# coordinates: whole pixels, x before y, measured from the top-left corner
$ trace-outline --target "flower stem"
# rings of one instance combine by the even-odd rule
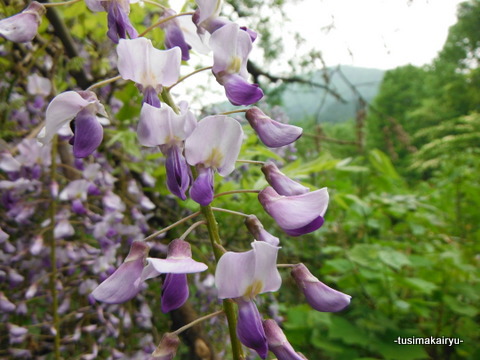
[[[52,197],[50,205],[50,223],[52,224],[51,231],[49,231],[50,236],[50,255],[51,271],[49,285],[52,298],[52,311],[54,335],[54,360],[60,360],[60,321],[58,311],[58,301],[56,284],[57,278],[57,274],[56,243],[54,235],[54,230],[55,218],[57,209],[56,204],[56,199]],[[52,161],[50,172],[51,182],[55,181],[56,173],[56,162],[58,137],[55,135],[52,141],[51,155]]]
[[[237,318],[235,306],[234,302],[229,299],[223,299],[223,305],[224,311],[227,318],[232,350],[233,360],[240,360],[244,359],[242,348],[236,332]],[[223,254],[217,223],[211,205],[206,206],[201,206],[201,210],[207,222],[207,226],[212,247],[217,263]]]
[[[42,5],[46,8],[56,7],[60,6],[64,6],[69,5],[82,1],[83,0],[73,0],[69,1],[54,3],[43,3]]]
[[[215,207],[211,207],[211,210],[216,211],[228,213],[235,215],[246,217],[250,216],[244,213],[231,210],[227,209],[219,208]]]
[[[143,240],[143,241],[147,241],[151,240],[165,232],[199,215],[201,213],[198,211],[166,227],[150,235]]]
[[[101,87],[110,83],[121,79],[122,78],[121,75],[120,75],[113,77],[96,83],[90,86],[86,89],[86,91],[90,91],[95,88],[100,87]]]
[[[192,231],[197,227],[201,225],[206,224],[206,222],[204,219],[193,224],[183,233],[179,239],[184,240],[190,233]]]
[[[200,72],[205,71],[213,68],[211,67],[213,66],[209,66],[207,67],[203,67],[205,68],[198,69],[182,77],[175,83],[166,89],[168,89],[169,90],[191,76]]]
[[[142,37],[155,28],[164,23],[177,17],[189,15],[193,15],[195,13],[193,12],[185,12],[187,13],[182,13],[173,15],[162,19],[150,26],[145,30],[141,33],[140,32],[139,37]]]
[[[222,115],[226,115],[238,113],[244,113],[248,111],[248,109],[238,109],[240,110],[235,110],[221,113]]]
[[[266,164],[266,163],[262,161],[248,160],[237,159],[236,162],[243,163],[259,165],[263,165],[262,166]]]
[[[183,326],[172,332],[172,334],[178,335],[184,331],[187,330],[192,327],[201,322],[224,313],[224,310],[220,310],[215,312],[201,317]]]
[[[233,190],[220,193],[217,194],[213,197],[215,198],[226,195],[244,193],[258,193],[262,190],[248,189],[241,189],[239,190]]]

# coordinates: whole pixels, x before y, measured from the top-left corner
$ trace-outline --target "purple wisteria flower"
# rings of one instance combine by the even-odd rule
[[[262,319],[253,300],[258,294],[277,291],[281,285],[281,278],[276,266],[277,256],[279,248],[262,241],[255,241],[251,244],[254,249],[243,253],[227,252],[221,257],[217,265],[215,276],[215,283],[218,290],[218,298],[223,299],[230,298],[235,300],[239,307],[239,311],[237,327],[237,333],[240,340],[244,345],[255,350],[262,359],[266,358],[268,352],[267,339],[262,324]]]
[[[260,192],[258,196],[260,202],[267,213],[272,216],[285,233],[291,236],[298,236],[312,232],[316,230],[322,226],[324,222],[324,215],[327,209],[329,197],[327,188],[323,188],[315,191],[293,196],[284,196],[277,193],[273,188],[269,186]]]
[[[213,196],[214,171],[217,170],[221,176],[227,176],[234,170],[236,161],[239,153],[243,138],[243,130],[238,121],[224,115],[218,115],[214,116],[209,116],[200,121],[195,129],[185,141],[185,155],[187,162],[191,165],[196,167],[198,175],[193,184],[190,191],[191,198],[202,206],[206,206],[212,202]]]
[[[42,17],[46,13],[46,8],[41,4],[39,2],[33,1],[22,12],[10,17],[0,20],[0,36],[10,41],[20,43],[31,41],[36,36]]]
[[[130,12],[130,4],[138,1],[120,0],[110,0],[106,1],[102,0],[85,0],[88,8],[94,12],[107,11],[108,30],[107,35],[114,43],[119,43],[119,39],[126,39],[128,34],[131,39],[138,37],[138,33],[131,23],[128,16]]]
[[[188,298],[189,292],[187,281],[187,274],[205,271],[208,267],[203,263],[198,262],[192,259],[191,247],[189,243],[180,239],[175,239],[169,244],[166,259],[150,258],[146,259],[148,264],[142,277],[146,279],[157,276],[162,273],[167,274],[162,288],[162,300],[161,307],[163,312],[167,313],[182,306]]]
[[[307,360],[303,355],[296,352],[288,341],[286,337],[281,329],[278,325],[275,320],[271,319],[263,320],[263,326],[266,335],[268,346],[269,351],[275,354],[278,360]]]
[[[149,246],[145,243],[140,241],[136,241],[132,243],[129,253],[120,267],[109,277],[98,286],[92,293],[92,295],[96,300],[111,304],[118,304],[130,300],[140,292],[142,283],[142,274],[144,270],[144,263],[147,257],[149,250]]]
[[[214,61],[212,71],[216,78],[217,82],[224,86],[227,98],[234,105],[250,105],[260,100],[263,96],[263,92],[257,84],[251,84],[247,82],[248,77],[247,66],[247,62],[249,54],[252,48],[252,42],[248,34],[240,29],[238,25],[234,23],[229,23],[214,32],[210,39],[210,45],[213,51]]]
[[[245,220],[245,224],[250,233],[253,235],[256,240],[260,241],[264,241],[274,246],[278,246],[280,241],[279,239],[271,234],[265,230],[263,226],[259,220],[255,215],[248,215]]]
[[[279,122],[272,119],[265,114],[257,107],[253,107],[246,111],[246,117],[251,126],[255,131],[262,142],[268,147],[275,148],[285,146],[290,144],[297,140],[302,134],[304,130],[300,127]]]
[[[158,108],[145,103],[142,107],[137,132],[140,143],[145,146],[159,146],[166,159],[167,186],[170,191],[181,199],[186,201],[186,194],[191,182],[191,171],[183,155],[184,141],[192,132],[196,126],[197,122],[194,116],[188,109],[187,104],[183,102],[180,105],[181,113],[177,115],[169,106]]]
[[[320,281],[309,271],[305,265],[300,263],[298,264],[292,269],[291,274],[304,294],[309,305],[317,311],[326,312],[337,312],[343,310],[350,304],[351,296],[348,295],[333,289],[329,287]]]
[[[277,166],[272,162],[268,162],[260,168],[264,174],[267,181],[274,189],[279,195],[290,196],[303,194],[308,193],[310,189],[306,187],[291,179],[279,170]]]
[[[172,86],[178,79],[180,74],[181,56],[181,51],[178,46],[168,50],[160,50],[153,47],[151,40],[142,37],[129,40],[121,39],[117,47],[118,61],[117,67],[123,79],[134,81],[144,96],[143,102],[155,107],[160,107],[160,102],[158,95],[162,90],[163,86]]]
[[[184,34],[180,26],[180,24],[177,18],[172,18],[159,26],[165,31],[165,46],[168,50],[177,46],[181,49],[182,57],[180,58],[184,61],[188,61],[190,58],[189,51],[191,47],[186,41]],[[166,9],[163,14],[161,18],[167,18],[176,15],[175,11],[171,9]]]
[[[44,144],[50,142],[56,133],[63,127],[69,123],[74,119],[74,126],[72,126],[74,135],[70,142],[73,146],[73,152],[75,157],[81,158],[86,157],[95,151],[102,141],[103,137],[103,128],[98,119],[97,114],[107,117],[104,107],[98,100],[94,92],[88,91],[68,91],[58,95],[51,101],[46,110],[45,131],[39,135],[38,139]]]

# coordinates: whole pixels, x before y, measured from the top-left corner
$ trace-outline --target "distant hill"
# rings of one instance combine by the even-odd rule
[[[283,85],[285,88],[281,96],[283,107],[289,116],[292,123],[304,121],[308,119],[314,119],[318,122],[342,122],[354,117],[357,105],[357,96],[352,90],[350,84],[354,86],[364,99],[370,102],[375,98],[384,75],[384,70],[355,67],[349,66],[339,66],[334,68],[330,68],[324,71],[319,71],[304,77],[310,79],[314,82],[326,85],[325,78],[328,78],[328,86],[339,94],[346,100],[346,103],[339,102],[334,96],[330,95],[323,89],[307,85],[295,83]],[[345,77],[348,81],[344,81]]]

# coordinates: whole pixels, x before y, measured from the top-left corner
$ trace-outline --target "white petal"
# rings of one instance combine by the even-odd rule
[[[117,49],[118,59],[117,67],[123,79],[130,80],[145,87],[150,86],[158,90],[161,85],[166,86],[172,85],[178,80],[180,72],[181,56],[181,50],[177,47],[167,50],[159,50],[153,47],[152,42],[148,39],[141,37],[134,39],[120,39]]]
[[[254,281],[260,281],[263,285],[260,293],[277,291],[280,288],[282,280],[276,265],[277,261],[277,256],[279,248],[263,241],[256,241],[252,243],[255,253],[255,268]]]
[[[232,252],[228,252],[223,255],[218,262],[215,274],[215,284],[218,290],[218,296],[220,299],[241,297],[245,294],[248,288],[252,283],[255,271],[255,254],[253,250],[240,253]]]
[[[187,162],[191,165],[203,164],[207,167],[216,168],[221,176],[225,176],[229,174],[234,170],[236,161],[239,153],[243,138],[243,130],[238,121],[223,115],[209,116],[200,121],[195,129],[185,142],[185,151]]]
[[[84,108],[90,104],[90,102],[86,100],[75,91],[67,91],[56,96],[49,104],[46,111],[46,116],[45,137],[39,140],[44,143],[48,143],[62,126],[66,125],[70,121]]]
[[[205,271],[208,267],[204,264],[196,261],[190,258],[178,259],[165,259],[151,258],[147,258],[148,263],[152,265],[155,270],[160,273],[167,273],[180,274],[193,273]]]
[[[154,146],[168,144],[173,144],[184,139],[185,135],[184,127],[185,117],[177,115],[169,106],[165,105],[160,108],[157,108],[146,103],[144,103],[141,110],[140,119],[137,129],[137,133],[141,144],[145,146]]]

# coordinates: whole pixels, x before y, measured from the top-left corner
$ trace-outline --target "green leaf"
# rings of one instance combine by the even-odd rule
[[[424,280],[420,278],[408,277],[410,278],[404,278],[403,281],[407,284],[414,288],[422,293],[429,295],[430,294],[435,290],[437,289],[437,285],[431,282]]]
[[[369,152],[369,160],[372,165],[377,171],[386,176],[393,179],[401,179],[391,162],[388,156],[378,149],[375,149]]]
[[[379,259],[387,265],[392,267],[397,270],[400,270],[402,266],[410,265],[410,261],[406,255],[400,252],[390,249],[386,249],[388,250],[383,250],[378,253],[378,255]]]
[[[467,316],[472,317],[476,316],[478,313],[478,309],[474,306],[463,303],[457,299],[449,295],[444,295],[443,298],[444,301],[450,309],[458,314]]]

